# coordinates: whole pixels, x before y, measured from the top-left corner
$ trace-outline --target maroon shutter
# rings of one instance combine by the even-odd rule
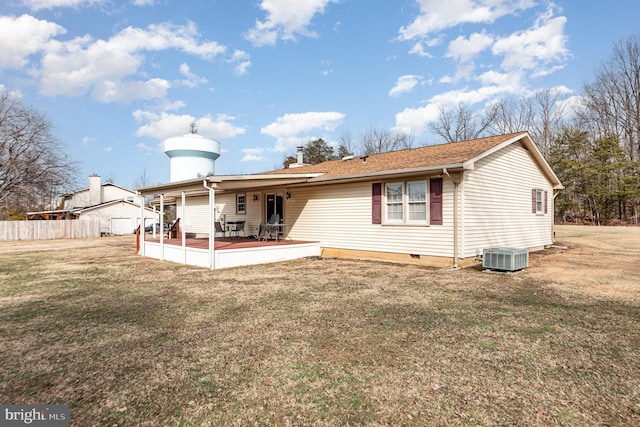
[[[381,205],[382,199],[382,183],[373,183],[372,186],[372,224],[382,224],[382,219],[381,217],[382,213]]]
[[[547,214],[547,209],[548,211],[547,204],[547,191],[544,191],[543,193],[543,197],[544,203],[543,201],[544,207],[544,213]]]
[[[429,209],[430,213],[430,224],[435,225],[442,225],[443,223],[442,211],[443,211],[443,178],[438,178],[436,179],[431,179],[430,184],[430,205]]]
[[[534,213],[534,215],[537,211],[537,207],[536,190],[535,188],[533,189],[532,190],[532,213]]]

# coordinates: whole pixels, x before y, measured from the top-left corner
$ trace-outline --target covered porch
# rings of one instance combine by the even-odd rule
[[[212,269],[228,268],[233,267],[290,260],[310,256],[319,256],[321,251],[319,242],[308,242],[285,240],[259,241],[253,238],[226,238],[214,239],[214,250],[210,251],[208,238],[164,239],[150,239],[143,242],[145,256],[157,259]]]
[[[306,175],[291,174],[284,176],[211,176],[205,178],[144,188],[140,192],[145,196],[154,196],[154,208],[158,208],[163,218],[165,206],[176,205],[176,215],[179,226],[176,233],[148,236],[140,235],[138,252],[143,256],[195,266],[216,269],[283,261],[310,256],[319,256],[321,252],[320,242],[294,241],[287,234],[296,221],[293,217],[290,223],[285,222],[287,201],[289,197],[288,186],[306,181]],[[277,228],[276,239],[259,240],[254,237],[269,217],[277,213],[280,220],[274,224]],[[230,236],[236,231],[232,226],[238,223],[243,223],[243,232]]]

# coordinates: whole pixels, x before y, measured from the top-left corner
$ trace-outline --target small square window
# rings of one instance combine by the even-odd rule
[[[246,214],[246,194],[237,194],[236,197],[236,213],[239,214]]]

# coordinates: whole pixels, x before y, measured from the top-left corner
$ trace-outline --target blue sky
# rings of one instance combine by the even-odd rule
[[[222,154],[216,163],[216,174],[254,173],[280,167],[285,156],[294,154],[296,145],[321,137],[333,145],[347,131],[356,139],[369,128],[413,133],[415,146],[440,142],[427,130],[440,108],[459,104],[478,110],[496,99],[529,96],[542,89],[561,90],[574,103],[584,83],[593,79],[596,68],[609,57],[612,43],[640,33],[638,0],[569,0],[552,2],[533,0],[308,0],[184,1],[162,0],[7,0],[0,5],[0,87],[21,96],[26,104],[47,115],[65,152],[79,163],[80,185],[86,185],[86,176],[95,173],[133,189],[145,174],[148,184],[169,182],[169,159],[162,151],[162,140],[185,134],[194,120],[201,135],[221,142]]]

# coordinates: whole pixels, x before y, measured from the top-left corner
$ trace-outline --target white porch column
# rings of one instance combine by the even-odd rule
[[[145,244],[144,221],[144,217],[145,213],[144,208],[144,196],[138,193],[140,197],[140,216],[141,222],[139,232],[139,239],[140,247],[139,254],[143,256],[145,255]]]
[[[182,243],[183,259],[183,263],[186,264],[187,260],[186,241],[185,222],[185,214],[186,210],[185,206],[186,202],[186,194],[183,190],[181,194],[182,198],[181,218],[182,224]]]
[[[210,266],[211,269],[215,269],[215,224],[214,224],[216,220],[215,215],[215,193],[214,189],[209,187],[209,244]]]
[[[152,225],[153,239],[157,238],[156,237],[157,230],[156,223],[155,218],[156,220],[156,209],[155,205],[153,206],[152,207],[152,221],[153,219]]]
[[[164,219],[164,196],[163,192],[160,196],[160,216],[161,222],[160,220],[162,231],[161,229],[160,240],[160,259],[164,261],[164,224],[165,220]]]
[[[209,200],[208,198],[209,206],[209,247],[208,245],[209,253],[209,265],[210,269],[215,269],[215,206],[215,192],[214,187],[207,186],[207,182],[206,178],[203,182],[203,187],[209,190]]]

